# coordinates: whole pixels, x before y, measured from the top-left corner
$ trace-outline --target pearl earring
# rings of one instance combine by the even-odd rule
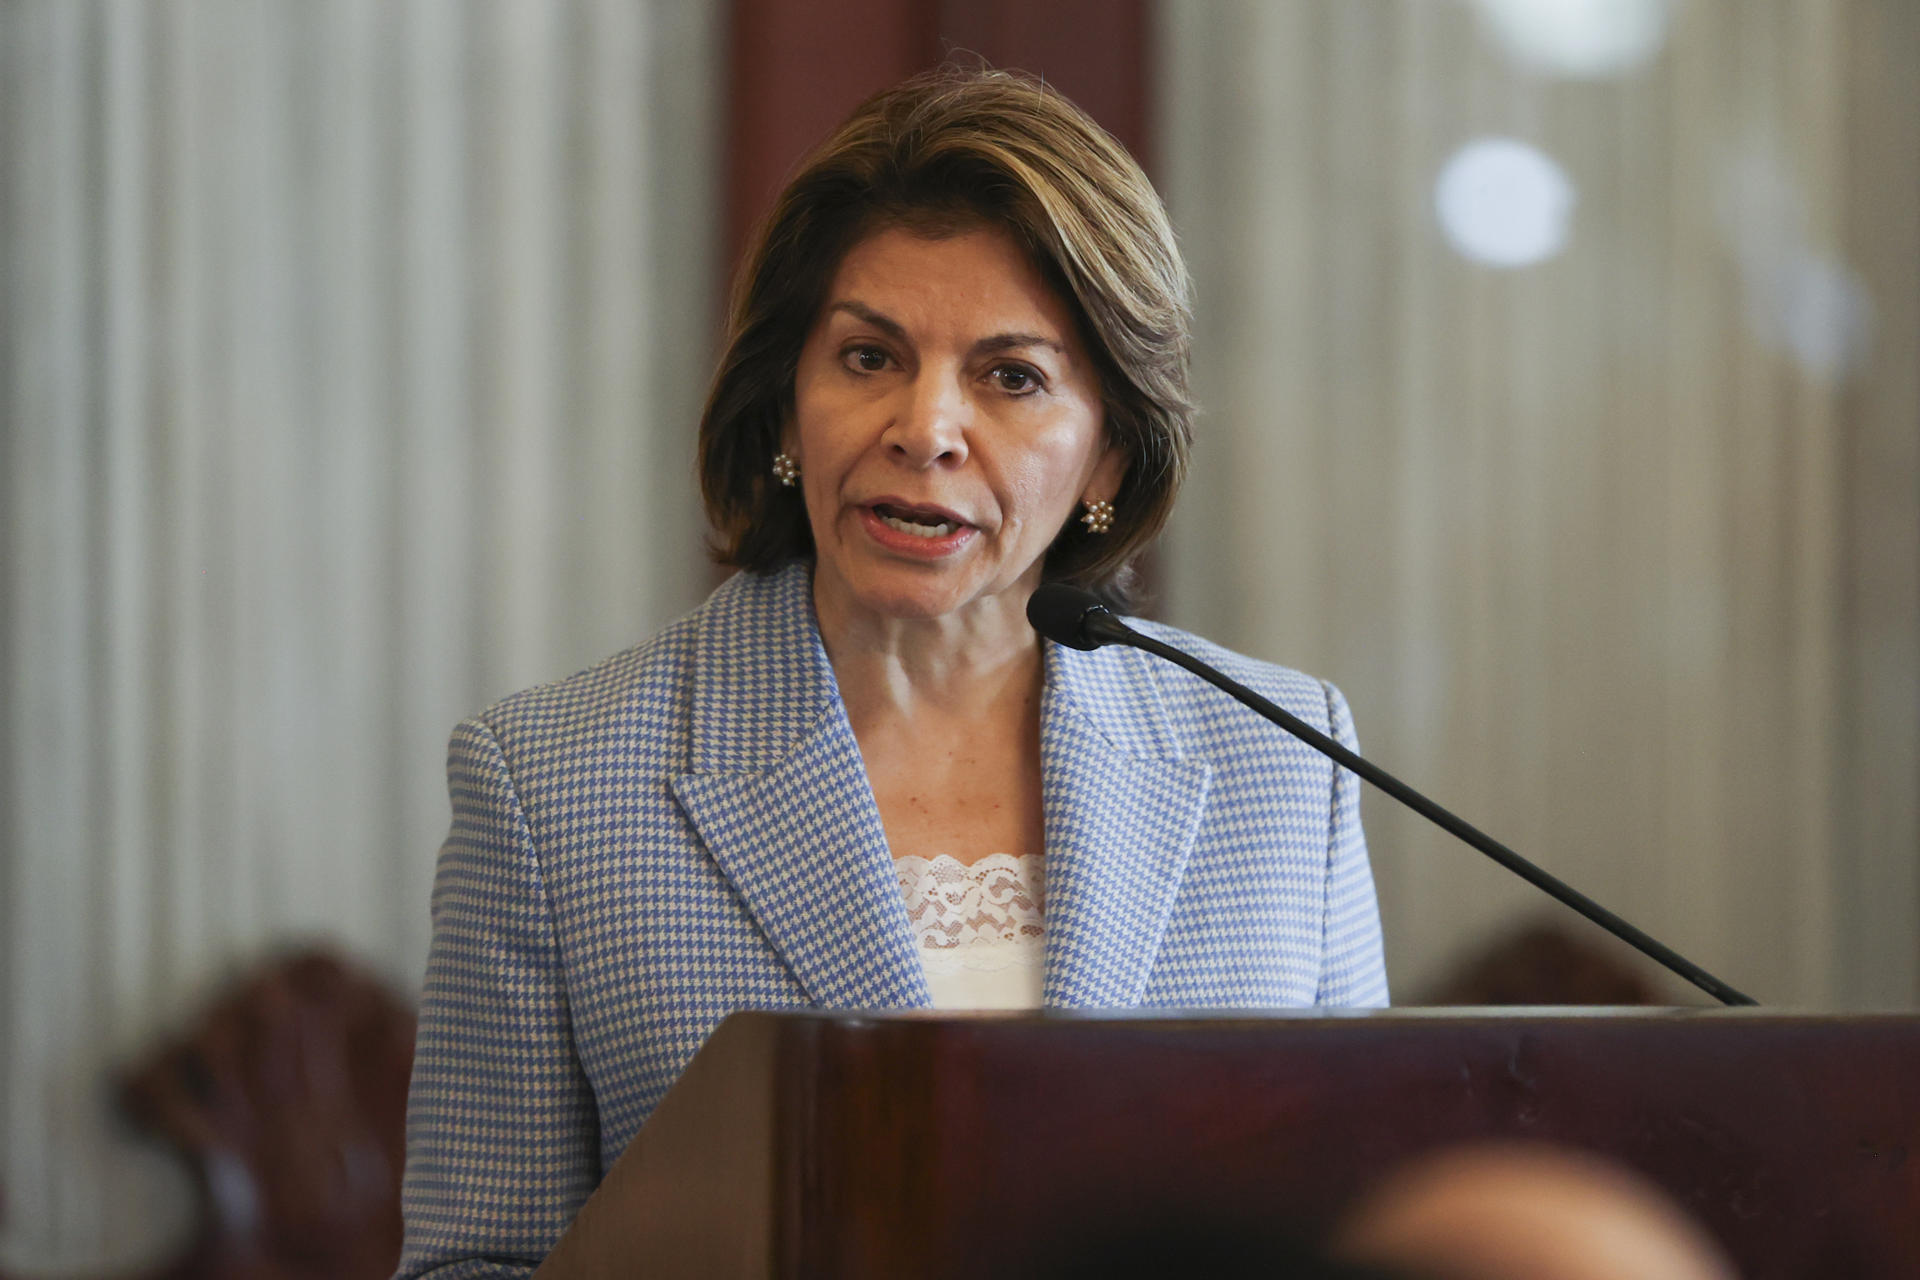
[[[783,451],[776,454],[772,466],[772,473],[783,487],[791,488],[795,486],[800,473],[799,463],[793,456]]]
[[[1084,502],[1085,511],[1079,518],[1090,534],[1106,534],[1112,529],[1114,510],[1112,502],[1102,500]]]

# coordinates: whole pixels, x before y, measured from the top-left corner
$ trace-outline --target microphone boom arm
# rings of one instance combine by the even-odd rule
[[[1758,1003],[1475,827],[1272,702],[1183,651],[1131,629],[1103,608],[1088,611],[1081,624],[1086,635],[1101,642],[1123,644],[1162,657],[1226,692],[1347,769],[1723,1003],[1730,1006],[1754,1006]]]

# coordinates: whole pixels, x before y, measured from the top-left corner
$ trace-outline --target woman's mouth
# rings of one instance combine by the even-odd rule
[[[936,507],[882,500],[860,507],[861,516],[870,537],[883,546],[896,552],[918,557],[943,558],[970,542],[977,530],[954,512]]]
[[[883,503],[873,506],[874,514],[887,526],[903,533],[929,539],[947,536],[958,528],[960,522],[943,514],[922,509],[911,509]]]

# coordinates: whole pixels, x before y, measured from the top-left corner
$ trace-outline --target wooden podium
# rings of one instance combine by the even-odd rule
[[[1044,1252],[1116,1225],[1180,1217],[1315,1230],[1405,1157],[1469,1138],[1539,1139],[1610,1155],[1661,1184],[1727,1246],[1747,1280],[1920,1277],[1920,1016],[1818,1017],[1742,1011],[1578,1011],[1554,1009],[1127,1015],[933,1016],[921,1014],[739,1013],[720,1026],[604,1181],[539,1274],[543,1277],[937,1277],[1004,1273],[1008,1241]]]

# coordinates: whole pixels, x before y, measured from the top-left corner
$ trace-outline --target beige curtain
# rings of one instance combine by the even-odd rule
[[[106,1069],[185,1013],[221,974],[295,938],[324,937],[413,990],[425,958],[429,875],[448,812],[440,766],[452,722],[512,688],[560,675],[648,634],[704,590],[690,445],[714,331],[718,36],[713,6],[641,0],[16,1],[0,9],[0,177],[4,587],[0,587],[0,787],[0,1178],[7,1206],[0,1269],[67,1270],[152,1253],[180,1196],[106,1129]]]
[[[1915,10],[1893,0],[1716,0],[1613,7],[1664,21],[1638,64],[1555,74],[1499,24],[1507,5],[1411,0],[1171,0],[1161,9],[1163,185],[1197,278],[1201,458],[1167,548],[1165,614],[1241,649],[1334,679],[1350,697],[1368,755],[1765,1002],[1843,1007],[1920,1001],[1920,843],[1915,822],[1920,515],[1913,363],[1920,300]],[[1373,793],[1365,801],[1397,996],[1414,997],[1464,951],[1508,923],[1560,910],[1470,851]],[[1452,249],[1436,215],[1436,178],[1461,147],[1482,136],[1522,141],[1558,164],[1574,196],[1563,250],[1528,268],[1481,266]]]

